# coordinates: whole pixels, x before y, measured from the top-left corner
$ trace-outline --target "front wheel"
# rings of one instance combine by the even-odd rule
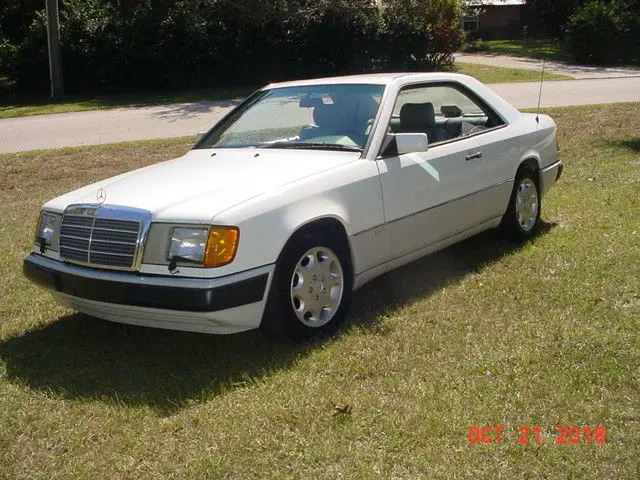
[[[512,192],[507,210],[503,217],[501,225],[502,229],[514,237],[518,240],[523,241],[530,238],[535,234],[539,224],[540,212],[540,198],[538,185],[535,173],[528,169],[523,169],[518,174],[514,183],[514,188]]]
[[[334,332],[343,320],[350,302],[352,290],[352,272],[347,245],[327,232],[319,230],[302,233],[291,239],[277,261],[266,309],[261,326],[262,330],[271,336],[280,337],[290,337],[301,340]]]

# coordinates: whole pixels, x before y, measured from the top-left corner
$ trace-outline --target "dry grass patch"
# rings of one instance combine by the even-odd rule
[[[20,261],[29,248],[39,205],[48,198],[100,178],[178,155],[189,147],[188,139],[0,155],[0,200],[4,208],[0,231],[4,256],[0,271],[0,478],[534,478],[636,478],[640,443],[639,426],[640,211],[638,191],[640,184],[640,104],[551,109],[560,127],[560,143],[566,167],[562,182],[543,200],[543,232],[525,246],[515,246],[490,231],[373,281],[357,293],[345,326],[337,336],[324,342],[300,345],[276,344],[253,332],[223,337],[144,329],[96,320],[55,306],[47,294],[22,279]],[[605,426],[608,430],[606,444],[555,445],[556,425]],[[466,431],[471,425],[505,425],[506,440],[503,444],[469,445]],[[543,445],[518,445],[517,430],[520,425],[543,427]]]

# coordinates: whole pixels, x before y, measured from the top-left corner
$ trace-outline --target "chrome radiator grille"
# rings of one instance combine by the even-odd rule
[[[64,213],[60,234],[60,255],[64,260],[106,268],[127,269],[133,269],[136,265],[139,241],[143,232],[143,222],[138,220],[111,218],[101,218],[102,208],[77,208]],[[109,216],[117,215],[117,211],[110,209],[105,209]],[[127,211],[123,216],[131,216]]]

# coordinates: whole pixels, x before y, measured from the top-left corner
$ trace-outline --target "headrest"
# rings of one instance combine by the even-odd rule
[[[400,114],[400,126],[402,130],[413,129],[420,131],[426,127],[435,126],[435,111],[432,103],[406,103],[401,107]]]
[[[375,118],[379,105],[372,96],[368,95],[359,98],[355,110],[355,115],[356,121],[365,124],[369,121]]]
[[[309,94],[299,100],[299,105],[300,107],[305,108],[315,107],[322,104],[322,98],[318,97],[314,97]]]
[[[340,127],[346,125],[347,121],[344,111],[334,104],[322,104],[315,107],[313,111],[313,119],[315,124],[319,127]]]
[[[453,118],[462,116],[462,110],[456,105],[442,105],[440,109],[441,112],[445,117],[449,118]]]

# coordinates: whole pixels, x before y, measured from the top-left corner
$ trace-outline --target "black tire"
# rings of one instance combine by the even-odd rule
[[[529,239],[535,235],[538,229],[541,209],[541,199],[537,175],[529,168],[521,168],[516,176],[513,189],[510,197],[508,207],[502,219],[500,229],[514,239],[521,242]],[[530,194],[536,199],[531,201],[531,209],[525,209],[524,214],[518,204],[522,205],[522,197],[528,198]]]
[[[325,229],[308,229],[295,234],[287,243],[277,261],[260,329],[270,337],[278,339],[290,338],[294,340],[305,340],[334,333],[342,322],[347,312],[351,300],[353,284],[352,268],[347,240]],[[320,310],[321,315],[299,318],[299,314],[304,317],[304,304],[293,292],[294,281],[301,284],[300,277],[293,277],[302,268],[302,263],[306,257],[318,258],[319,265],[326,261],[319,258],[327,258],[330,263],[322,268],[338,268],[332,262],[339,262],[339,268],[342,273],[342,286],[341,293],[334,309],[329,314],[324,310]],[[313,282],[313,286],[303,288],[305,293],[318,299],[317,292],[326,299],[334,290],[324,293],[326,288],[323,278]],[[307,288],[317,289],[311,293]],[[324,311],[326,318],[321,318]],[[317,323],[317,326],[311,326],[312,323]],[[297,313],[294,305],[298,306]]]

